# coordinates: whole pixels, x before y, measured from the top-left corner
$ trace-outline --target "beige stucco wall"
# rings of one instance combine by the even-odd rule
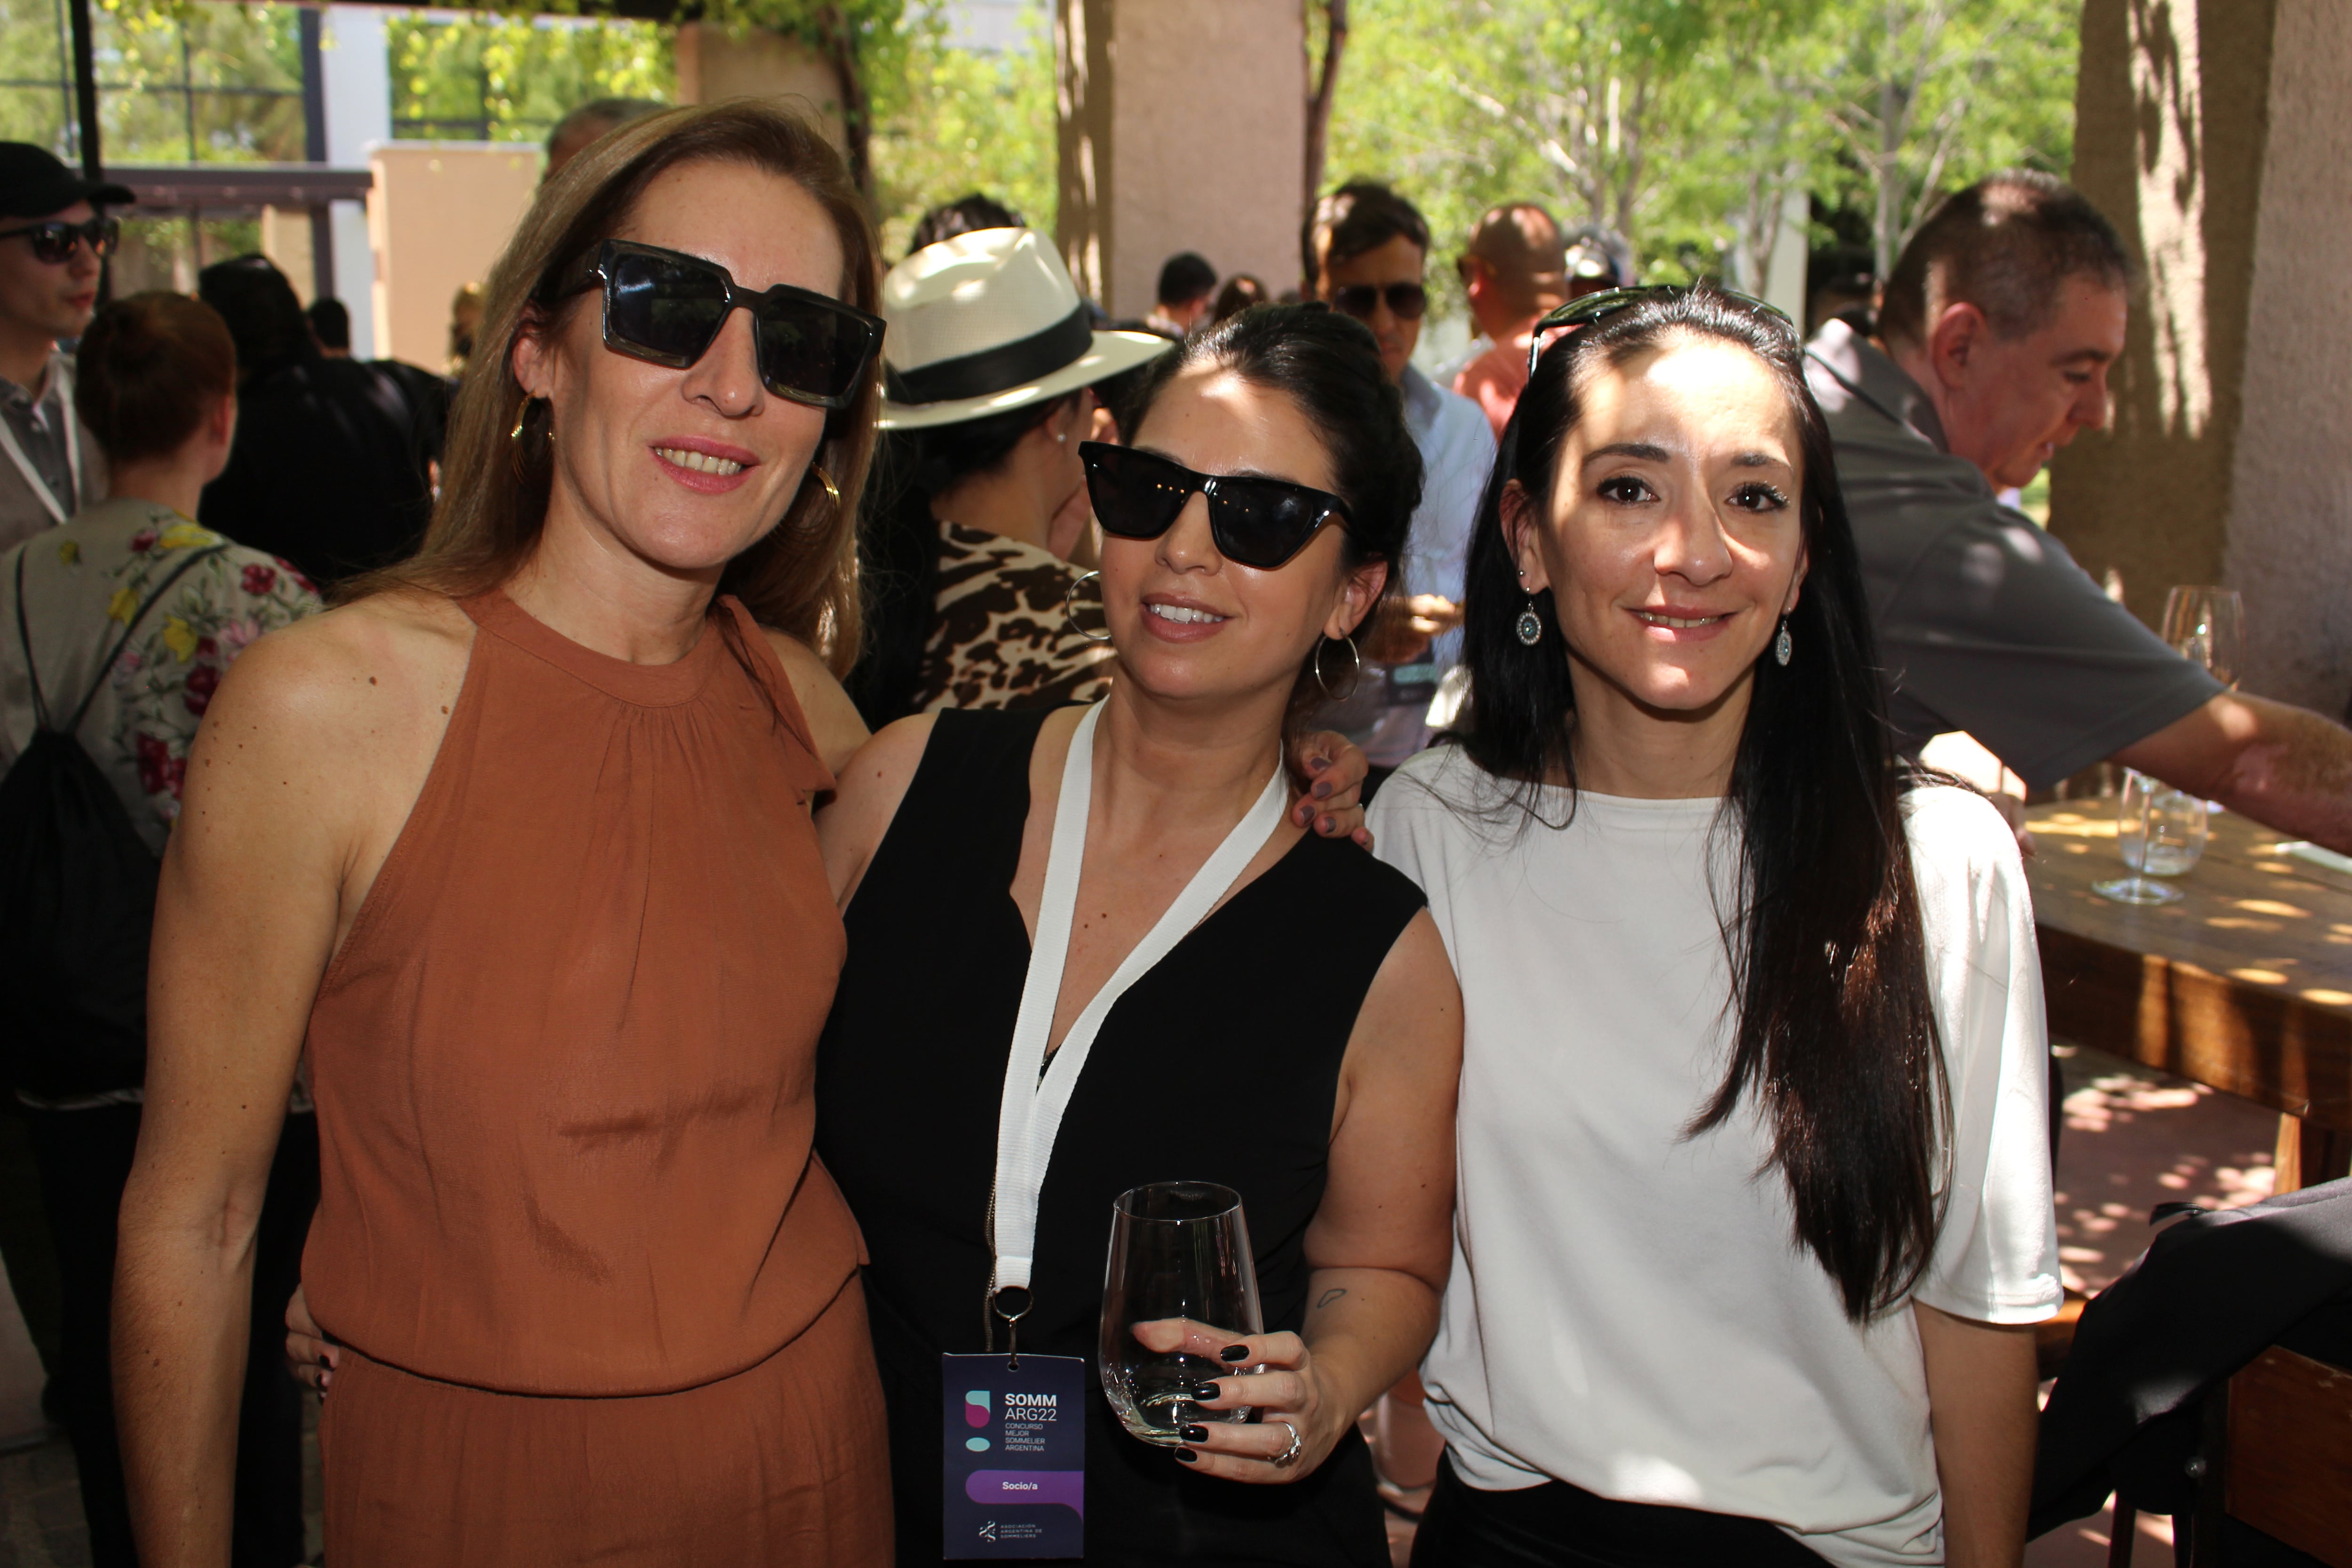
[[[1061,196],[1058,240],[1083,288],[1093,288],[1114,316],[1143,316],[1152,309],[1159,269],[1169,256],[1187,248],[1203,254],[1223,276],[1252,271],[1277,291],[1297,282],[1305,132],[1304,14],[1297,0],[1057,0],[1055,24],[1061,86]]]
[[[739,97],[777,99],[815,121],[836,148],[846,147],[838,75],[830,63],[798,42],[772,32],[749,29],[739,36],[713,24],[697,22],[679,26],[677,37],[677,100],[682,103],[709,103]]]
[[[2352,375],[2352,6],[2342,0],[2285,0],[2278,6],[2269,94],[2269,132],[2262,175],[2247,332],[2243,410],[2231,476],[2225,580],[2244,593],[2248,605],[2248,688],[2337,715],[2352,689],[2352,402],[2345,395]]]
[[[377,353],[436,370],[446,365],[450,303],[460,287],[483,281],[535,195],[542,155],[536,144],[398,142],[378,145],[370,155],[374,183],[367,203],[370,237],[377,268],[373,294]]]
[[[2053,465],[2052,526],[2094,574],[2120,571],[2134,611],[2154,625],[2170,584],[2222,581],[2246,595],[2249,647],[2242,688],[2339,714],[2352,688],[2352,412],[2335,390],[2352,374],[2352,319],[2343,286],[2352,250],[2352,10],[2341,0],[2086,0],[2074,180],[2118,226],[2143,262],[2109,429],[2083,436]]]
[[[2263,153],[2263,101],[2269,78],[2272,0],[2088,0],[2084,11],[2074,181],[2116,225],[2138,255],[2145,279],[2131,309],[2125,357],[2110,373],[2115,413],[2106,431],[2086,433],[2061,453],[2053,469],[2052,527],[2095,577],[2119,570],[2133,610],[2156,625],[2170,584],[2217,582],[2222,570],[2234,443],[2240,418],[2246,313]]]

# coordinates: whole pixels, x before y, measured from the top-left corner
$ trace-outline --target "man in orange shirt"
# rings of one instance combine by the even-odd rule
[[[1544,208],[1528,202],[1493,207],[1482,216],[1456,266],[1465,286],[1473,320],[1494,347],[1467,364],[1454,380],[1453,391],[1479,404],[1499,440],[1526,381],[1528,338],[1534,321],[1569,298],[1562,236],[1556,222]]]

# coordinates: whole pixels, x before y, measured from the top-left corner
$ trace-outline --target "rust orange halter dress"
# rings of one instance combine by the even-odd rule
[[[322,1196],[303,1268],[313,1314],[346,1352],[322,1417],[328,1552],[338,1568],[541,1564],[864,1564],[887,1562],[891,1537],[882,1414],[858,1281],[858,1232],[830,1177],[812,1155],[812,1060],[845,949],[806,804],[831,783],[779,662],[739,603],[722,600],[690,653],[669,666],[635,666],[582,648],[495,593],[464,604],[478,628],[464,683],[427,783],[317,997],[307,1037],[322,1132]]]

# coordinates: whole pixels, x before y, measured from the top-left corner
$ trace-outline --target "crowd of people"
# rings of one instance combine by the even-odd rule
[[[40,1005],[4,1055],[37,1159],[67,1303],[60,1395],[99,1564],[288,1564],[300,1556],[298,1377],[321,1391],[327,1554],[335,1564],[918,1563],[1015,1552],[953,1536],[940,1455],[966,1442],[959,1356],[1094,1354],[1113,1200],[1159,1180],[1213,1181],[1244,1199],[1265,1325],[1151,1324],[1213,1361],[1169,1447],[1132,1440],[1098,1391],[1081,1414],[1087,1561],[1382,1564],[1382,1488],[1429,1489],[1413,1555],[1423,1564],[2018,1563],[2035,1431],[2033,1326],[2059,1307],[2042,982],[2014,816],[1914,764],[1929,735],[1966,728],[2036,788],[2112,758],[2330,847],[2352,851],[2352,731],[2214,682],[2136,621],[2002,497],[2104,416],[2135,272],[2114,227],[2060,181],[2008,173],[1948,196],[1908,243],[1875,304],[1802,331],[1769,305],[1711,287],[1639,288],[1622,241],[1517,202],[1483,216],[1455,261],[1481,342],[1439,375],[1416,363],[1436,236],[1399,190],[1354,180],[1313,204],[1294,299],[1187,252],[1168,262],[1149,319],[1108,321],[1021,215],[978,195],[930,212],[891,265],[838,154],[794,115],[749,102],[665,110],[614,100],[559,126],[541,191],[481,289],[460,380],[352,359],[348,321],[253,257],[205,268],[197,294],[98,299],[125,191],[0,145],[0,982]]]

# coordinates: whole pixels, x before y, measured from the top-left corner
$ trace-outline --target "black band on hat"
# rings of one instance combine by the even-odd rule
[[[1083,301],[1069,316],[1037,333],[988,350],[908,370],[886,367],[886,390],[890,400],[900,405],[927,405],[989,395],[1034,382],[1075,362],[1092,348],[1093,333]]]

